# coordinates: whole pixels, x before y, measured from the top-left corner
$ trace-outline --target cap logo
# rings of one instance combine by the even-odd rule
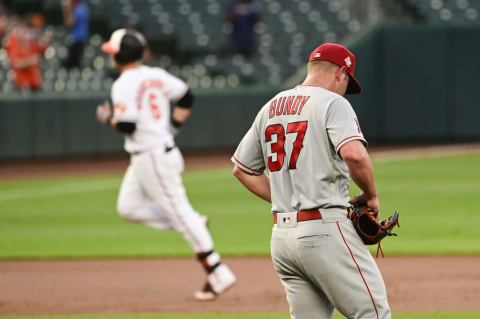
[[[314,58],[319,58],[321,55],[321,53],[315,53],[314,56]]]
[[[350,57],[346,57],[344,60],[348,68],[349,67],[353,64],[352,63]]]

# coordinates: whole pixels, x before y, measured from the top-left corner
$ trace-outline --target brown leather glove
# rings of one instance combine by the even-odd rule
[[[367,206],[362,205],[358,206],[355,206],[349,216],[353,223],[354,227],[362,241],[367,245],[371,245],[378,244],[377,255],[378,258],[378,252],[381,251],[383,256],[383,251],[381,250],[380,241],[388,236],[398,236],[391,231],[395,226],[399,226],[399,212],[395,211],[391,217],[386,220],[378,222],[375,219],[371,214]]]

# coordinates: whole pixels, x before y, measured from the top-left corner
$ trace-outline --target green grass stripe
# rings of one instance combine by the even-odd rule
[[[0,319],[124,319],[128,318],[143,319],[238,319],[288,319],[290,318],[288,314],[131,314],[127,315],[85,315],[41,316],[0,316]],[[398,319],[476,319],[480,318],[480,312],[455,312],[443,313],[432,312],[430,313],[394,313],[391,318]],[[334,319],[346,318],[344,316],[337,313],[334,317]]]
[[[123,174],[87,176],[0,182],[0,258],[90,258],[182,256],[192,256],[192,251],[179,234],[172,231],[160,231],[122,220],[116,213],[116,200]],[[439,255],[480,254],[480,237],[478,231],[480,216],[478,201],[480,174],[480,154],[373,163],[374,164],[383,218],[389,217],[396,208],[400,211],[399,237],[386,239],[381,243],[387,255]],[[184,175],[184,181],[190,201],[196,210],[210,217],[210,228],[217,249],[225,256],[268,256],[272,223],[269,205],[248,192],[231,174],[231,167],[187,171]],[[358,188],[352,186],[351,195],[359,193]]]
[[[53,197],[81,193],[88,193],[112,190],[118,188],[119,178],[115,178],[109,179],[83,181],[68,183],[63,183],[52,185],[41,185],[19,189],[8,189],[0,191],[0,202],[12,200],[22,200],[46,197]]]

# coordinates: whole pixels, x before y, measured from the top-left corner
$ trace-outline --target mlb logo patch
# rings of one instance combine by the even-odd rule
[[[321,53],[315,53],[314,56],[314,58],[319,58],[321,55]]]
[[[283,217],[283,223],[287,224],[290,223],[290,217]]]

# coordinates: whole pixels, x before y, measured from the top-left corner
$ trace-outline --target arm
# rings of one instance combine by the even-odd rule
[[[104,104],[97,106],[97,121],[103,124],[105,124],[125,134],[131,134],[135,131],[136,127],[136,123],[134,122],[118,121],[114,119],[110,104],[108,101],[105,101]]]
[[[350,202],[353,204],[365,204],[377,215],[376,218],[379,218],[380,207],[376,187],[375,185],[373,167],[370,158],[362,142],[358,140],[354,140],[347,143],[341,147],[340,152],[341,155],[348,167],[353,180],[364,193],[356,197]]]
[[[62,2],[62,7],[63,21],[65,26],[69,28],[73,27],[74,23],[75,23],[73,15],[73,9],[71,4],[69,0],[65,0],[63,1]]]
[[[233,170],[233,175],[251,192],[267,202],[271,203],[271,197],[270,184],[268,176],[264,172],[260,175],[255,175],[249,174],[245,172],[241,169],[235,166]]]
[[[191,114],[194,101],[194,97],[190,90],[188,90],[181,99],[177,101],[172,113],[171,124],[172,128],[171,129],[172,133],[176,134],[181,126],[186,122],[188,118]]]
[[[224,20],[230,22],[230,23],[234,23],[237,16],[236,9],[236,5],[233,3],[231,3],[226,9],[225,11]]]
[[[16,57],[12,59],[11,60],[12,64],[15,69],[22,69],[27,68],[38,63],[39,59],[39,56],[36,54],[21,58],[20,57]]]
[[[191,115],[191,109],[182,107],[178,105],[173,109],[172,118],[172,123],[173,125],[179,127],[185,123],[190,115]]]
[[[136,129],[136,123],[132,122],[119,122],[111,118],[108,124],[113,128],[124,134],[132,134]]]
[[[38,63],[39,58],[37,54],[32,54],[25,57],[20,57],[20,49],[18,32],[14,30],[7,40],[6,47],[7,53],[11,64],[14,69],[23,69],[29,67]]]
[[[48,32],[45,33],[41,35],[41,36],[37,42],[37,50],[39,54],[43,54],[48,47],[52,44],[52,34]]]
[[[369,157],[365,147],[366,143],[355,113],[349,102],[343,98],[338,98],[331,103],[328,109],[326,123],[327,130],[330,140],[336,151],[346,163],[349,169],[351,177],[363,192],[363,193],[349,202],[354,205],[365,205],[375,212],[377,219],[380,208],[374,180],[373,168]]]

